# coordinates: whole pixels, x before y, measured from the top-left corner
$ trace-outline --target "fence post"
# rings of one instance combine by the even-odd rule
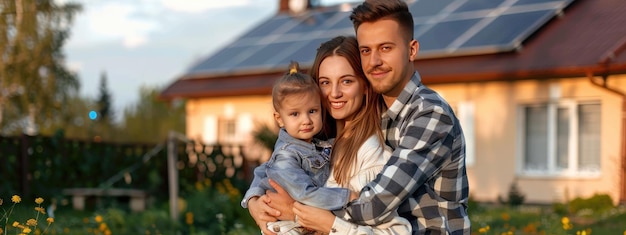
[[[167,157],[168,173],[169,197],[170,211],[171,220],[175,221],[179,220],[178,219],[178,173],[176,165],[177,161],[176,141],[176,137],[174,131],[170,131],[168,138],[168,143],[167,147],[168,151]]]

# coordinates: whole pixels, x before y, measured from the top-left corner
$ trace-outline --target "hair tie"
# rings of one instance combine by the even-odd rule
[[[289,74],[292,75],[298,72],[297,68],[295,67],[294,67],[289,70]]]
[[[292,75],[298,73],[299,67],[298,63],[295,61],[291,61],[289,65],[289,75]]]

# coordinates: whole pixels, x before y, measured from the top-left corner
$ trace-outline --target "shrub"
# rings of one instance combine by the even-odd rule
[[[506,204],[512,206],[518,206],[523,204],[525,200],[525,196],[519,189],[517,185],[516,181],[513,181],[510,186],[507,200],[505,201],[502,197],[498,196],[498,201],[503,204]]]
[[[601,213],[610,209],[614,207],[613,202],[611,198],[608,194],[595,194],[589,198],[579,198],[581,197],[576,198],[569,203],[569,211],[572,213],[577,214],[582,211],[590,210],[594,213]]]

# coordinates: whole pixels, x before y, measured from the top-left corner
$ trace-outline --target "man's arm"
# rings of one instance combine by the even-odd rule
[[[425,109],[415,113],[403,123],[400,132],[395,135],[400,137],[397,141],[398,145],[394,150],[392,156],[381,173],[361,191],[360,198],[350,203],[346,206],[345,210],[352,218],[354,222],[361,224],[374,225],[389,221],[392,215],[391,211],[396,210],[399,206],[403,202],[419,188],[432,176],[438,173],[448,158],[454,138],[449,134],[455,122],[452,117],[439,106],[430,106]]]

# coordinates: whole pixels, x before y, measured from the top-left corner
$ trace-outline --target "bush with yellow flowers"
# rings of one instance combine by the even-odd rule
[[[36,205],[34,209],[34,217],[31,217],[21,222],[17,219],[11,217],[15,209],[16,205],[23,201],[19,195],[13,195],[10,200],[12,204],[10,205],[8,209],[3,207],[4,201],[1,197],[0,200],[0,207],[2,210],[2,217],[0,217],[0,235],[5,234],[13,233],[22,235],[23,234],[29,234],[33,233],[38,234],[45,234],[48,230],[53,222],[54,222],[54,218],[48,217],[46,218],[46,222],[45,229],[41,230],[42,227],[39,222],[40,218],[45,216],[46,212],[42,206],[44,199],[40,197],[36,198],[35,201]]]

